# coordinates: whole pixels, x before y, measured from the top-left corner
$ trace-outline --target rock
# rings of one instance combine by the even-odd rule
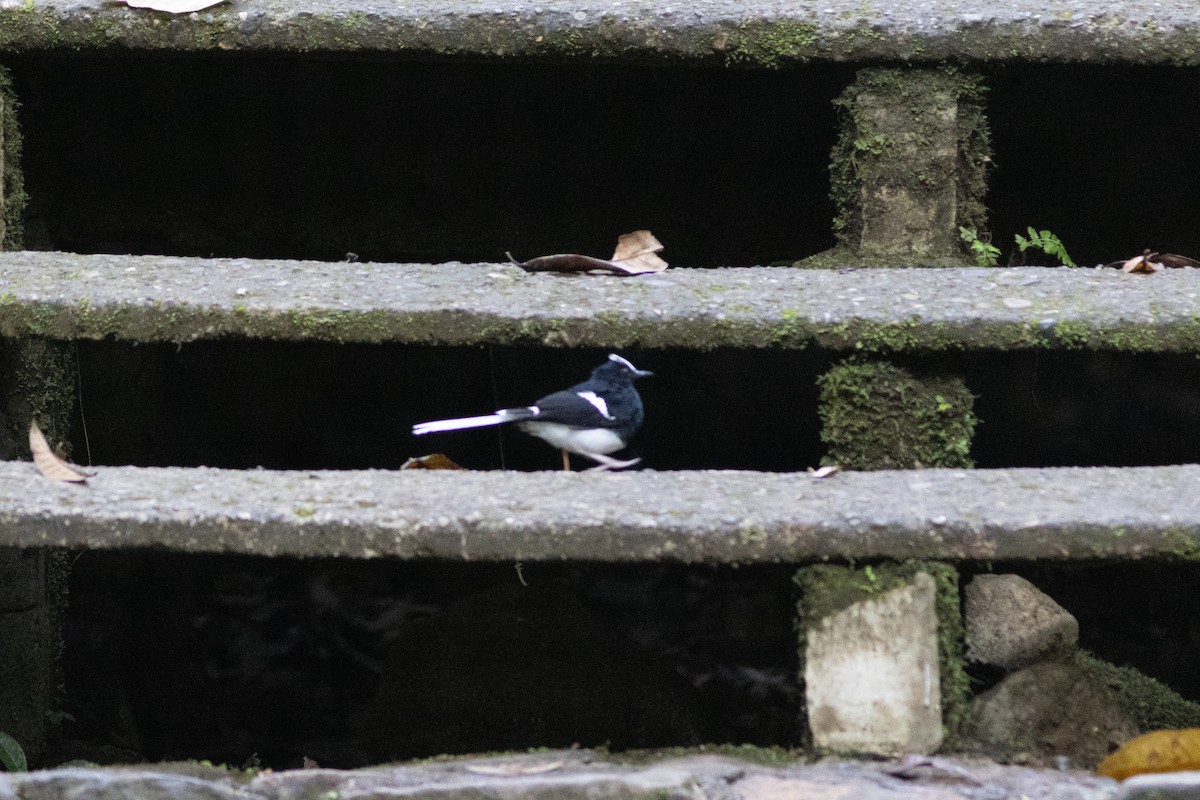
[[[966,588],[966,635],[967,657],[970,661],[996,666],[1011,672],[1039,662],[1067,659],[1074,654],[1078,641],[1078,623],[1073,616],[1030,582],[1016,575],[977,575]]]
[[[1073,766],[1091,769],[1113,749],[1139,733],[1136,723],[1122,710],[1114,694],[1106,687],[1093,680],[1075,662],[1048,662],[1034,665],[1010,674],[996,686],[976,698],[973,708],[974,724],[969,740],[985,754],[1002,761],[1019,761],[1052,766],[1056,757],[1065,755]]]
[[[1119,800],[1197,800],[1200,796],[1200,772],[1186,771],[1180,772],[1145,774],[1131,777],[1122,782]]]
[[[916,573],[909,583],[815,620],[806,627],[805,684],[809,723],[816,747],[834,751],[884,754],[927,753],[937,749],[943,737],[935,604],[935,581],[926,573]]]

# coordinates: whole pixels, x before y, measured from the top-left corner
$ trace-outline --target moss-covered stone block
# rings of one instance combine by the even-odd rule
[[[819,415],[822,422],[821,440],[830,448],[822,462],[856,470],[907,469],[926,467],[968,468],[973,466],[970,450],[977,419],[973,413],[974,397],[960,378],[941,375],[920,375],[885,361],[858,361],[850,360],[834,367],[819,378]]]
[[[973,228],[987,240],[986,173],[991,160],[990,134],[982,102],[983,87],[979,78],[951,68],[937,69],[870,68],[860,71],[855,82],[836,101],[842,115],[839,136],[831,154],[831,195],[837,209],[833,228],[838,241],[834,251],[797,262],[797,266],[816,267],[853,263],[870,266],[961,266],[975,263],[959,237],[958,227]]]
[[[1166,685],[1132,667],[1117,666],[1097,658],[1083,650],[1075,654],[1075,662],[1090,678],[1113,692],[1121,709],[1132,718],[1142,733],[1164,729],[1183,729],[1200,727],[1200,704],[1184,698]]]
[[[964,668],[964,638],[957,571],[949,565],[936,562],[907,561],[902,563],[890,562],[860,567],[821,564],[800,568],[793,579],[800,592],[797,604],[797,625],[799,653],[799,681],[804,685],[807,665],[809,632],[823,620],[841,613],[857,604],[877,600],[895,590],[913,585],[917,575],[928,576],[920,580],[926,583],[931,578],[934,592],[933,606],[936,617],[937,678],[942,716],[942,747],[952,749],[959,744],[968,722],[970,706],[969,681]],[[914,676],[923,682],[925,675]]]

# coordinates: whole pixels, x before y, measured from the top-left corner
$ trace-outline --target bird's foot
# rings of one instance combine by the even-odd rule
[[[589,468],[587,471],[606,471],[624,469],[635,465],[642,461],[640,457],[624,461],[597,454],[588,454],[587,457],[599,462],[597,466]]]

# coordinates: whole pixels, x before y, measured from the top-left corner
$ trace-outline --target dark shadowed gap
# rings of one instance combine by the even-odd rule
[[[410,457],[439,451],[471,469],[509,469],[540,470],[560,468],[560,456],[551,446],[510,428],[490,428],[412,437],[414,422],[490,413],[498,407],[520,406],[584,380],[609,351],[513,348],[444,348],[225,341],[189,344],[140,346],[107,342],[78,344],[90,447],[95,464],[290,469],[396,468]],[[638,383],[648,412],[643,435],[634,447],[647,466],[658,469],[732,468],[782,471],[807,469],[820,459],[815,381],[828,359],[817,351],[643,351],[632,349],[620,352],[656,376]],[[81,425],[75,426],[74,454],[85,453]]]
[[[987,102],[996,158],[989,198],[995,242],[1008,257],[1015,233],[1023,233],[1028,225],[1056,232],[1077,264],[1094,264],[1128,258],[1148,248],[1200,258],[1200,227],[1195,224],[1194,188],[1200,178],[1200,144],[1192,133],[1188,111],[1200,104],[1200,70],[1193,68],[1109,66],[1028,65],[989,69]]]
[[[685,266],[746,265],[793,259],[823,250],[833,244],[827,166],[835,129],[832,100],[850,79],[850,68],[814,65],[797,72],[513,61],[420,63],[411,60],[232,54],[84,57],[41,54],[11,58],[25,136],[30,248],[96,252],[340,260],[350,251],[369,261],[493,261],[567,251],[609,257],[618,233],[648,227],[667,245],[667,260]]]
[[[256,754],[263,767],[295,768],[307,757],[326,767],[356,766],[390,759],[538,747],[609,746],[614,749],[706,743],[797,744],[798,709],[790,566],[728,567],[635,565],[509,564],[276,559],[133,552],[82,554],[74,565],[66,633],[66,709],[71,714],[56,756],[97,760],[203,759],[238,766]]]
[[[290,469],[396,468],[410,457],[439,451],[471,469],[547,470],[560,468],[559,454],[546,444],[510,428],[485,428],[415,437],[409,431],[415,422],[488,413],[499,407],[523,405],[582,380],[606,358],[607,350],[499,347],[488,349],[222,341],[175,346],[80,342],[78,348],[91,453],[95,464]],[[973,353],[900,357],[899,364],[962,375],[976,399],[979,424],[972,453],[978,467],[1099,466],[1159,465],[1200,461],[1200,361],[1191,356],[1039,351]],[[736,469],[794,472],[818,465],[822,455],[816,381],[839,357],[821,350],[628,350],[621,353],[656,375],[638,383],[648,413],[644,431],[630,451],[652,469]],[[83,458],[82,425],[74,425],[73,453]]]

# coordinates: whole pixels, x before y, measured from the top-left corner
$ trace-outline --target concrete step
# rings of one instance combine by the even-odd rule
[[[115,467],[98,469],[86,485],[57,484],[40,477],[30,463],[0,462],[0,546],[91,548],[164,548],[177,551],[268,555],[430,558],[457,560],[556,560],[736,563],[918,558],[956,561],[1132,559],[1150,557],[1191,557],[1200,552],[1200,467],[889,471],[837,474],[820,480],[807,473],[701,472],[559,473],[388,471],[293,472]]]
[[[92,793],[112,797],[170,797],[179,800],[285,800],[296,797],[414,797],[465,800],[478,797],[513,798],[584,795],[599,800],[653,800],[666,797],[735,797],[758,800],[781,797],[831,798],[852,796],[866,800],[950,800],[992,796],[1036,796],[1054,800],[1077,798],[1096,800],[1123,797],[1117,782],[1076,770],[1060,772],[1000,766],[985,760],[933,759],[928,765],[906,769],[896,765],[831,761],[808,765],[792,762],[778,752],[749,750],[772,759],[768,764],[715,756],[650,759],[650,764],[621,764],[589,751],[551,751],[500,758],[480,758],[347,771],[316,768],[254,774],[185,764],[106,769],[78,767],[18,775],[0,774],[0,797],[34,796],[52,800]],[[905,778],[888,773],[898,770]]]
[[[1200,272],[1183,268],[1142,277],[1110,269],[977,268],[804,270],[783,268],[680,269],[629,278],[531,273],[503,264],[362,264],[266,260],[68,254],[55,252],[0,252],[0,335],[79,339],[113,338],[141,342],[185,342],[231,336],[266,339],[446,345],[527,344],[558,347],[799,348],[814,346],[859,352],[1034,348],[1091,348],[1149,352],[1194,352],[1200,348],[1200,323],[1194,311],[1200,291]]]
[[[755,0],[748,3],[712,0],[681,5],[648,1],[591,3],[581,0],[516,0],[488,5],[449,0],[394,4],[332,0],[263,4],[236,0],[193,14],[177,16],[88,0],[5,0],[0,28],[0,49],[15,51],[66,49],[383,52],[432,55],[465,54],[594,57],[635,60],[668,56],[767,66],[810,60],[938,62],[942,60],[1096,62],[1197,64],[1200,57],[1194,34],[1200,15],[1194,7],[1114,1],[1057,3],[1052,9],[1031,0],[967,0],[942,8],[922,2],[891,2],[881,6],[850,0],[805,0],[784,4]]]

